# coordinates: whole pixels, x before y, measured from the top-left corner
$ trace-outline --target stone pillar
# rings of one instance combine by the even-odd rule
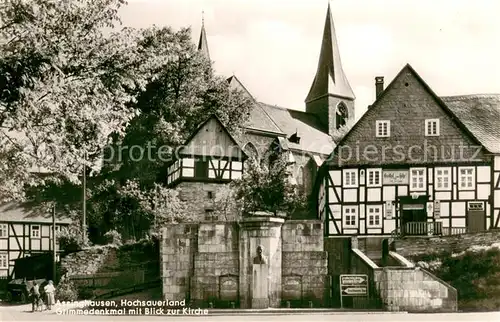
[[[256,213],[255,215],[244,218],[240,223],[240,304],[241,308],[267,308],[272,307],[277,308],[281,306],[282,251],[281,230],[284,219],[265,213]]]

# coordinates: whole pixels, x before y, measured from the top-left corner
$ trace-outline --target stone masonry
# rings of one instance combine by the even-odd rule
[[[323,249],[323,223],[319,221],[299,221],[293,220],[285,221],[281,217],[265,217],[238,222],[210,222],[194,224],[183,224],[169,225],[163,229],[160,247],[162,268],[163,298],[170,300],[183,300],[197,307],[233,307],[250,308],[257,303],[252,303],[252,261],[255,257],[257,246],[263,246],[263,254],[269,263],[269,292],[267,302],[258,304],[273,307],[280,307],[290,303],[294,306],[309,305],[322,306],[328,299],[327,253]]]

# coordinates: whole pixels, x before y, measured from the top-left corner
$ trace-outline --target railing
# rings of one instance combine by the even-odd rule
[[[469,233],[468,232],[468,228],[464,227],[443,227],[442,230],[442,235],[445,236],[460,235]]]
[[[406,236],[429,236],[442,235],[442,222],[409,222],[404,225],[403,234]]]

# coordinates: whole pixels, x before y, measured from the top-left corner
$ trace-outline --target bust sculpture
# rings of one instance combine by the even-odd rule
[[[257,254],[254,258],[253,260],[253,264],[266,264],[267,262],[265,257],[263,254],[263,248],[260,244],[257,248]]]

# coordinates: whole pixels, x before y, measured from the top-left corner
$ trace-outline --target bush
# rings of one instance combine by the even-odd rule
[[[78,288],[78,299],[81,300],[89,300],[93,298],[94,296],[94,294],[92,288],[86,287],[82,287]]]
[[[116,246],[120,246],[123,244],[121,234],[115,230],[111,230],[104,234],[104,235],[107,244],[116,245]]]
[[[56,289],[56,291],[55,296],[57,300],[62,301],[76,301],[78,298],[78,294],[77,290],[75,286],[71,281],[67,279],[63,279]]]

